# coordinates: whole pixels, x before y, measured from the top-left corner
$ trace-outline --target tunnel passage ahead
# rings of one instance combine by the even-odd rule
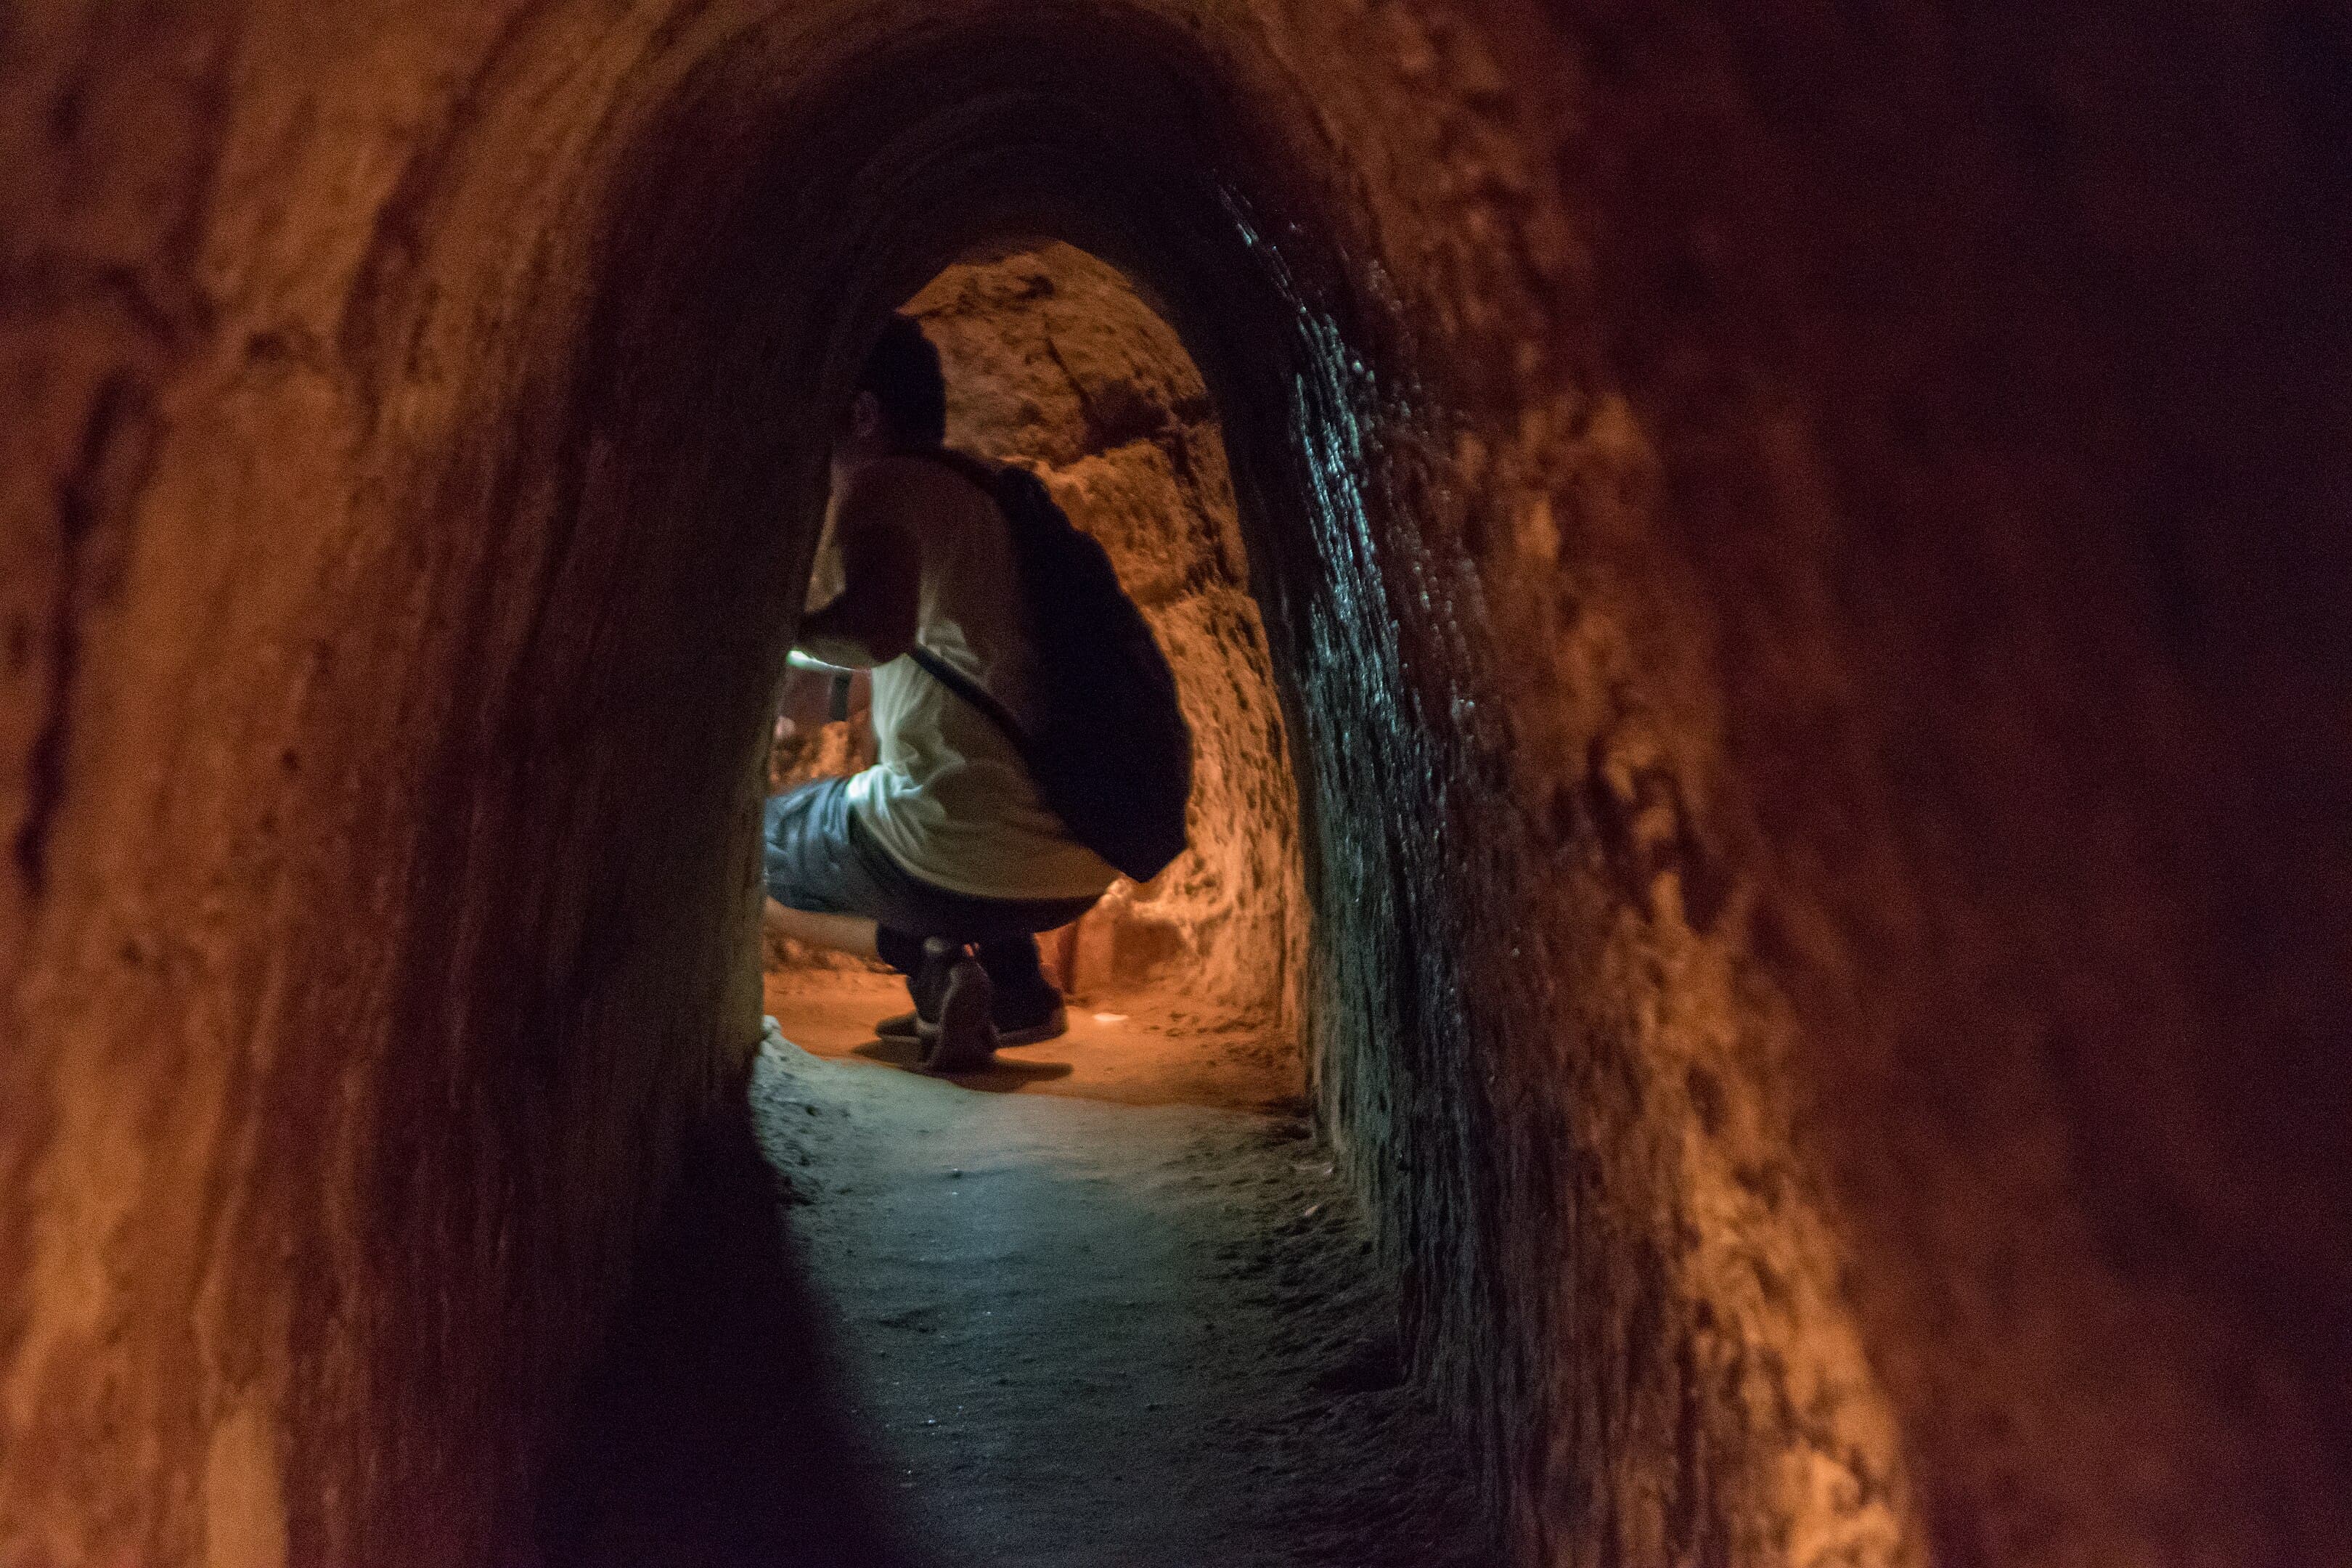
[[[2328,1562],[2352,1556],[2347,1081],[2348,558],[2341,27],[2284,1],[2196,17],[2149,2],[1829,12],[1801,7],[909,0],[280,7],[41,6],[0,59],[0,952],[10,1046],[0,1066],[0,1560],[484,1563],[525,1537],[537,1477],[690,1126],[737,1098],[757,1016],[750,850],[763,724],[809,548],[824,414],[879,312],[976,243],[1047,233],[1115,263],[1166,310],[1216,397],[1296,766],[1313,944],[1303,996],[1323,1109],[1404,1273],[1416,1357],[1458,1412],[1524,1562]]]
[[[1041,939],[1047,969],[1078,1005],[1073,1016],[1087,1039],[1081,1081],[1044,1087],[1172,1090],[1176,1081],[1154,1070],[1163,1061],[1223,1081],[1217,1095],[1244,1104],[1298,1095],[1305,1084],[1297,1047],[1307,933],[1296,789],[1259,608],[1254,599],[1219,422],[1199,373],[1172,331],[1109,266],[1067,245],[1043,245],[961,260],[927,284],[905,307],[943,354],[950,447],[1037,470],[1075,523],[1102,544],[1168,658],[1193,742],[1187,852],[1144,886],[1121,879],[1080,922]],[[797,1042],[863,1043],[875,1018],[906,1009],[894,990],[832,977],[867,966],[771,938],[766,956],[768,1005]],[[875,747],[867,716],[854,710],[846,721],[784,729],[769,763],[772,789],[871,764]],[[1094,1012],[1131,1028],[1087,1031]],[[838,589],[830,581],[812,587],[811,605]]]

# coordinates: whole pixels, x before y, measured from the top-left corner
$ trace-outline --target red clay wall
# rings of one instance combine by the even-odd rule
[[[1515,1559],[1530,1563],[2326,1563],[2352,1559],[2352,535],[2344,25],[2311,5],[1691,5],[835,0],[797,7],[249,4],[19,7],[0,54],[0,1563],[510,1562],[540,1462],[687,1123],[722,1094],[754,1015],[750,855],[763,726],[820,481],[822,425],[867,324],[975,242],[1055,232],[1139,279],[1215,391],[1298,780],[1323,1096],[1412,1287],[1414,1343],[1482,1446]]]

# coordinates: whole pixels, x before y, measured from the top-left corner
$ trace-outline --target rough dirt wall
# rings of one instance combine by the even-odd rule
[[[1188,814],[1191,848],[1157,879],[1140,888],[1122,878],[1075,931],[1047,938],[1049,960],[1068,952],[1073,991],[1117,991],[1163,981],[1204,1004],[1274,1019],[1295,1033],[1306,950],[1306,908],[1298,857],[1297,801],[1259,609],[1248,592],[1246,558],[1217,421],[1200,375],[1177,338],[1111,268],[1066,245],[1052,245],[949,268],[907,305],[941,351],[950,390],[950,442],[961,448],[1036,468],[1076,524],[1103,543],[1169,657],[1195,742],[1195,789]],[[819,735],[789,737],[793,777],[862,765],[861,749],[828,725]]]
[[[609,395],[629,350],[599,338],[594,208],[576,141],[614,85],[576,79],[551,121],[499,112],[489,54],[504,18],[383,8],[40,6],[0,17],[0,1563],[19,1566],[503,1562],[530,1533],[533,1472],[617,1296],[686,1125],[717,1101],[757,1037],[745,837],[752,821],[752,730],[780,650],[772,606],[796,571],[771,430],[761,431],[767,522],[748,533],[747,468],[720,456],[772,406]],[[578,36],[535,68],[593,70]],[[703,469],[670,463],[689,425]],[[688,331],[679,352],[728,355]]]
[[[0,1060],[0,1561],[504,1561],[555,1415],[683,1123],[749,1017],[749,803],[828,405],[866,322],[992,234],[1058,232],[1146,283],[1215,389],[1298,772],[1327,1100],[1410,1276],[1418,1348],[1478,1436],[1522,1562],[2326,1563],[2352,1558],[2348,945],[2352,947],[2347,265],[2347,29],[2324,6],[1514,4],[547,5],[16,8],[0,60],[0,679],[1,941],[12,1047]]]

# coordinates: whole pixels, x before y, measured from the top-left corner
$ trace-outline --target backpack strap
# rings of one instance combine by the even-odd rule
[[[909,647],[908,655],[924,670],[989,719],[1003,732],[1026,763],[1032,742],[1006,706],[976,682],[918,641]]]
[[[983,492],[1019,538],[1029,520],[1041,512],[1052,514],[1065,528],[1070,526],[1043,479],[1030,469],[1017,463],[997,464],[954,447],[904,448],[898,454],[949,470]]]
[[[982,687],[917,641],[908,651],[920,668],[983,714],[1003,732],[1026,764],[1030,762],[1032,741],[1006,706]],[[1002,513],[1005,510],[998,488],[1003,469],[955,447],[911,447],[901,453],[947,468],[982,490]]]
[[[950,470],[982,490],[993,501],[997,500],[998,466],[958,448],[943,447],[901,448],[896,455],[912,458]]]

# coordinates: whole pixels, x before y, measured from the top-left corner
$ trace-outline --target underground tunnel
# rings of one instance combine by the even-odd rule
[[[58,0],[0,17],[0,1563],[481,1563],[561,1560],[582,1432],[625,1405],[642,1304],[668,1275],[743,1293],[767,1280],[668,1228],[719,1146],[787,1186],[739,1217],[771,1252],[845,1211],[744,1128],[787,1090],[772,1039],[807,973],[761,951],[756,849],[788,648],[816,553],[830,422],[882,317],[956,270],[1088,264],[1121,278],[1191,358],[1217,434],[1146,446],[1223,454],[1232,531],[1191,532],[1190,608],[1263,635],[1249,698],[1273,795],[1195,828],[1205,865],[1254,860],[1276,894],[1220,907],[1224,875],[1122,899],[1074,943],[1078,990],[1208,972],[1236,921],[1279,973],[1216,1005],[1255,1008],[1392,1299],[1400,1374],[1465,1466],[1457,1546],[1522,1564],[2323,1563],[2352,1561],[2352,861],[2351,321],[2352,29],[2311,4],[1622,7],[1496,0],[877,0],[97,6]],[[739,1387],[777,1398],[777,1442],[818,1442],[823,1326],[788,1301]],[[1150,506],[1154,462],[1080,474],[1133,407],[1044,460],[1069,499]],[[962,1096],[1026,1117],[1050,1095]],[[943,341],[974,312],[930,293]]]

